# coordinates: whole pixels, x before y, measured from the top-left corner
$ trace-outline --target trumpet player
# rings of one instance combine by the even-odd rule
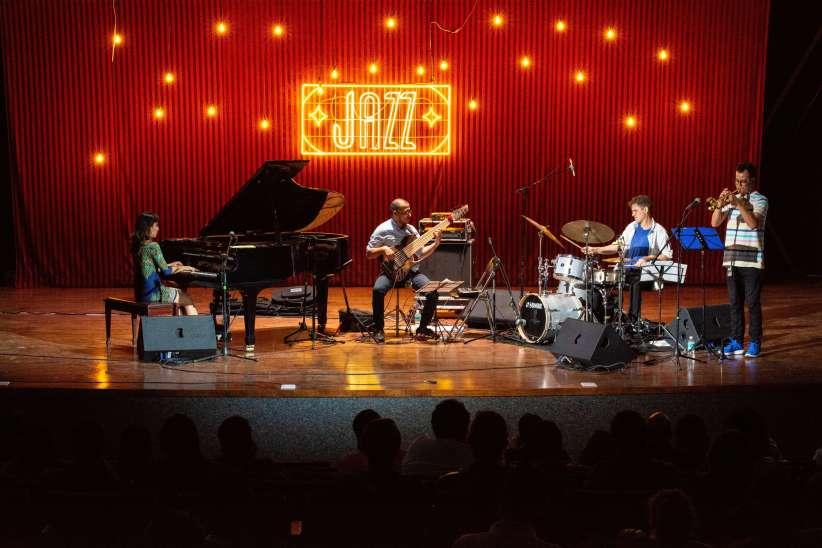
[[[768,203],[767,198],[756,190],[756,166],[747,161],[736,166],[735,190],[724,189],[718,199],[711,218],[711,225],[716,228],[726,223],[725,248],[722,265],[727,269],[727,279],[731,316],[731,341],[723,348],[726,355],[744,354],[748,357],[758,357],[761,352],[762,329],[761,294],[764,263],[764,234]],[[747,351],[743,349],[745,327],[744,307],[747,303],[749,314],[749,342]]]

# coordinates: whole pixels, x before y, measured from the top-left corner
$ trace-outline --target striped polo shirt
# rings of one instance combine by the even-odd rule
[[[724,206],[722,211],[729,214],[726,227],[725,246],[723,261],[723,267],[744,267],[764,269],[764,236],[765,224],[768,208],[768,201],[766,197],[755,190],[749,196],[749,200],[753,208],[753,213],[760,217],[757,228],[751,229],[745,222],[738,209],[732,205]]]

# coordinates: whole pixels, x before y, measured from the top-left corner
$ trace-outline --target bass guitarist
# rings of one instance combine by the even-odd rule
[[[377,259],[381,261],[392,261],[396,252],[409,242],[419,237],[418,231],[410,223],[412,216],[410,204],[405,199],[397,198],[390,203],[391,218],[379,225],[372,234],[367,245],[366,254],[367,259]],[[384,297],[396,285],[403,286],[409,278],[415,291],[430,281],[425,274],[420,273],[418,263],[433,253],[441,241],[441,233],[436,230],[434,241],[421,249],[412,259],[415,263],[406,274],[399,273],[397,279],[393,279],[382,269],[374,284],[372,291],[372,304],[375,329],[374,337],[377,342],[384,342]],[[437,291],[427,294],[416,335],[423,337],[432,337],[436,335],[428,326],[435,310],[438,298]]]

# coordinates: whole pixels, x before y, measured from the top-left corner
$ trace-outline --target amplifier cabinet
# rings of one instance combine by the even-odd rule
[[[472,250],[473,240],[459,242],[443,240],[435,252],[420,264],[420,271],[425,274],[432,280],[442,280],[446,278],[453,280],[464,280],[464,287],[473,287],[473,255]]]

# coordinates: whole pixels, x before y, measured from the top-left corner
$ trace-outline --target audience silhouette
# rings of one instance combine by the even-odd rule
[[[257,447],[250,422],[237,414],[225,419],[216,432],[220,452],[210,461],[201,453],[197,425],[185,414],[170,415],[158,433],[158,454],[154,455],[151,432],[139,423],[124,427],[117,448],[109,448],[101,423],[91,419],[76,420],[67,431],[65,450],[57,451],[48,425],[27,416],[6,413],[0,416],[0,510],[0,546],[338,546],[515,547],[590,546],[697,548],[708,546],[741,548],[822,546],[822,463],[808,457],[786,461],[760,413],[748,408],[730,414],[712,440],[703,418],[689,413],[674,422],[660,410],[645,418],[632,410],[621,411],[612,418],[609,431],[595,430],[576,460],[564,449],[562,428],[553,421],[528,412],[520,416],[510,449],[508,425],[499,413],[487,409],[471,416],[461,401],[450,399],[439,402],[431,413],[432,436],[415,438],[404,458],[402,433],[395,421],[368,409],[357,414],[353,422],[358,451],[339,460],[336,472],[329,463],[274,463]]]

